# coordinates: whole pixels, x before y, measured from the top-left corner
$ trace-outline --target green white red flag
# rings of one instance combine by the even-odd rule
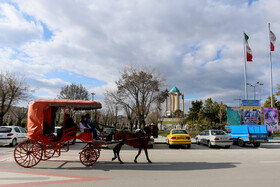
[[[274,51],[275,47],[276,36],[275,35],[271,30],[269,36],[270,34],[270,51]]]
[[[244,36],[246,47],[246,58],[247,62],[252,62],[253,60],[252,61],[253,56],[252,55],[252,51],[248,43],[249,36],[244,32]]]

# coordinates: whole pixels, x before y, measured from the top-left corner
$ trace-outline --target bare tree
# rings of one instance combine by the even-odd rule
[[[115,98],[123,107],[126,107],[135,113],[140,124],[140,127],[145,125],[145,120],[150,111],[151,106],[157,101],[159,92],[163,82],[163,78],[153,69],[145,67],[136,67],[130,66],[123,69],[121,73],[121,77],[116,83],[118,89],[117,94]]]
[[[118,121],[118,113],[120,108],[119,97],[118,93],[113,91],[106,91],[105,93],[105,97],[104,101],[106,106],[107,106],[108,110],[108,115],[112,116],[111,117],[111,123],[114,123],[115,127],[117,125]]]
[[[5,73],[0,73],[0,124],[2,124],[4,115],[8,112],[12,105],[14,105],[21,101],[24,101],[28,99],[30,95],[29,94],[29,88],[25,82],[24,78],[17,77],[13,74],[7,72]]]
[[[22,124],[22,120],[26,118],[27,116],[28,109],[23,107],[12,107],[11,112],[12,110],[12,112],[16,118],[17,119],[17,123],[20,125]]]
[[[60,94],[57,96],[59,99],[63,99],[80,100],[89,100],[89,95],[88,91],[83,85],[79,84],[70,83],[72,84],[68,85],[67,85],[61,88]]]

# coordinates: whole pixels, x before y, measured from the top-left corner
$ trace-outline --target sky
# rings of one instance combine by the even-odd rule
[[[265,85],[256,87],[256,97],[265,100],[270,94],[269,42],[268,31],[268,23],[271,23],[271,29],[276,36],[276,50],[272,52],[274,93],[280,80],[280,25],[279,18],[280,1],[276,0],[178,0],[174,1],[164,0],[68,0],[35,0],[15,1],[0,0],[0,72],[6,71],[25,77],[26,81],[34,91],[33,95],[35,99],[55,98],[63,86],[72,83],[84,85],[91,92],[97,93],[94,99],[102,102],[104,97],[104,91],[115,89],[115,81],[119,79],[122,68],[128,65],[139,66],[143,65],[155,68],[166,80],[164,87],[169,90],[175,85],[185,96],[185,105],[187,109],[193,100],[204,100],[210,97],[217,102],[222,101],[229,106],[237,106],[239,97],[244,100],[244,64],[243,31],[250,37],[248,41],[253,53],[253,63],[247,63],[247,82],[253,84],[259,81]],[[253,87],[248,87],[249,99],[253,99]]]

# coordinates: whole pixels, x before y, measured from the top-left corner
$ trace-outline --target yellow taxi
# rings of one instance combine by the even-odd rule
[[[186,130],[182,129],[171,129],[169,134],[167,136],[167,143],[169,146],[170,148],[173,145],[183,145],[187,147],[187,148],[191,148],[191,141],[190,136],[187,132]]]

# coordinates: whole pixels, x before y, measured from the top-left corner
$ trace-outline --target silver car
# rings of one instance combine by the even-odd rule
[[[8,144],[13,147],[17,145],[16,144],[23,141],[27,139],[26,136],[27,133],[25,129],[19,126],[1,126],[0,129],[0,145],[6,145]]]
[[[210,148],[214,146],[225,146],[225,148],[230,148],[230,147],[233,143],[233,139],[232,137],[228,135],[222,130],[205,130],[200,133],[200,134],[196,136],[196,143],[199,144],[206,144]]]

